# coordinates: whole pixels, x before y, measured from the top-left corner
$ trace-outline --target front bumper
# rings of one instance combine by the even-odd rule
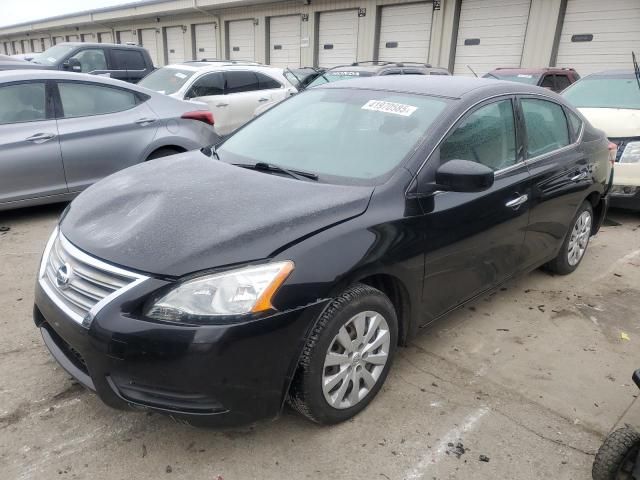
[[[132,314],[130,309],[157,288],[160,281],[151,280],[127,292],[102,309],[87,328],[71,320],[46,294],[38,283],[35,296],[34,319],[50,352],[63,368],[82,384],[93,391],[109,406],[121,409],[146,409],[166,413],[179,420],[202,426],[227,426],[244,424],[278,416],[294,373],[307,333],[326,305],[326,301],[320,301],[302,308],[276,313],[266,318],[229,325],[183,326],[148,321]]]

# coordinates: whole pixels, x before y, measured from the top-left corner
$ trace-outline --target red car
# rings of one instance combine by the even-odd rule
[[[579,79],[580,75],[572,68],[533,68],[529,69],[521,68],[496,68],[482,77],[487,78],[497,78],[495,79],[514,81],[539,86],[556,92],[560,92]]]

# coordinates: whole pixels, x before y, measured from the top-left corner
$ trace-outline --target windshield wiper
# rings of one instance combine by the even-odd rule
[[[311,180],[318,181],[318,175],[312,172],[288,169],[272,163],[260,162],[253,164],[233,164],[240,167],[252,169],[260,171],[282,173],[298,180]]]
[[[217,152],[217,150],[216,145],[211,145],[201,148],[200,150],[203,154],[209,157],[213,158],[217,160],[221,160]]]

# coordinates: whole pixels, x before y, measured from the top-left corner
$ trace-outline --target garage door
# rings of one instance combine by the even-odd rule
[[[53,38],[54,44],[64,43],[63,42],[65,41],[64,37],[60,36],[54,36]]]
[[[217,41],[215,24],[211,23],[209,24],[201,24],[195,25],[195,59],[214,59],[218,58],[217,47]]]
[[[122,31],[118,31],[116,32],[118,41],[119,44],[134,43],[134,37],[131,30],[126,30]]]
[[[301,20],[299,15],[272,17],[269,20],[269,63],[274,66],[285,67],[300,67]]]
[[[100,32],[102,33],[98,33],[98,41],[101,43],[113,43],[113,37],[111,32]]]
[[[320,67],[328,67],[348,64],[357,61],[358,18],[356,9],[347,11],[331,12],[320,12],[319,19],[318,49],[317,62]]]
[[[428,59],[433,9],[432,3],[419,3],[417,4],[386,6],[381,9],[378,52],[378,60],[387,61],[409,61],[426,63]]]
[[[530,0],[462,0],[456,47],[454,74],[473,75],[467,67],[467,64],[480,76],[497,67],[520,67],[523,47],[530,7]]]
[[[45,50],[51,47],[51,39],[47,37],[46,37],[43,39],[44,45]]]
[[[228,22],[229,54],[229,58],[232,60],[249,60],[251,61],[255,59],[255,32],[253,20],[243,20],[241,21],[232,21]]]
[[[142,46],[148,51],[151,58],[155,66],[161,65],[160,64],[159,52],[157,44],[157,35],[155,27],[151,29],[144,29],[140,30],[140,38]]]
[[[77,35],[69,35],[66,37],[68,42],[78,42],[79,40],[79,36]]]
[[[635,49],[636,55],[640,54],[640,0],[608,0],[604,3],[600,0],[568,0],[559,43],[556,65],[564,67],[574,67],[581,76],[602,70],[618,68],[632,69],[631,51]]]
[[[181,63],[185,61],[184,35],[182,27],[178,26],[179,27],[166,27],[165,31],[166,35],[166,48],[167,50],[166,55],[168,64]]]
[[[32,40],[32,51],[36,53],[38,53],[42,51],[42,40],[39,38],[37,38]]]

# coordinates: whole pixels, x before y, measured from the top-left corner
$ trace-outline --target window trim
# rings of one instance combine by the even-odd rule
[[[148,100],[150,96],[119,86],[82,80],[70,80],[65,79],[61,80],[52,80],[52,94],[55,104],[55,120],[66,120],[82,118],[87,118],[115,114],[131,110]],[[62,83],[80,84],[98,87],[110,88],[123,91],[134,95],[136,101],[134,105],[128,109],[110,112],[87,115],[67,117],[64,116],[64,109],[62,103],[59,86]]]
[[[31,79],[27,80],[21,80],[2,83],[0,87],[4,87],[35,83],[43,83],[45,90],[45,118],[41,119],[7,123],[0,123],[0,127],[8,125],[17,125],[30,123],[47,121],[55,119],[55,109],[52,100],[52,81],[47,79]]]
[[[522,121],[524,138],[524,145],[525,163],[529,165],[575,147],[581,142],[584,129],[584,120],[582,123],[580,134],[576,137],[575,141],[571,142],[572,138],[572,128],[569,123],[566,112],[566,106],[550,97],[528,93],[526,94],[517,94],[517,102],[518,108],[522,117]],[[542,100],[550,102],[560,107],[563,113],[567,127],[570,142],[569,144],[554,150],[538,155],[532,157],[528,157],[528,139],[524,117],[521,102],[524,99]],[[536,98],[539,96],[544,97],[545,98]]]
[[[192,98],[200,98],[198,97],[193,97],[187,98],[188,95],[199,81],[210,75],[218,74],[222,75],[223,82],[222,93],[219,95],[225,95],[226,85],[226,80],[224,76],[224,71],[220,70],[214,71],[209,71],[201,75],[194,79],[188,87],[183,95],[183,100],[188,100]],[[212,96],[211,94],[206,96]]]

